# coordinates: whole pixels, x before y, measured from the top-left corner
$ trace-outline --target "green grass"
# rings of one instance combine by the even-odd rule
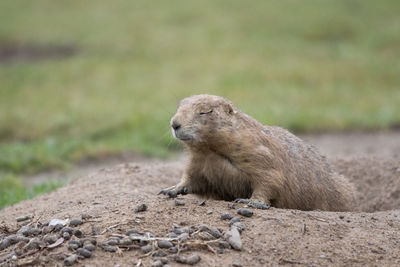
[[[165,156],[178,145],[170,138],[169,119],[175,112],[177,101],[186,96],[201,93],[222,95],[232,100],[239,108],[263,122],[301,131],[385,128],[400,121],[400,15],[400,1],[394,0],[381,1],[367,0],[245,1],[29,1],[2,0],[0,4],[0,41],[49,46],[64,44],[75,46],[78,53],[68,58],[15,62],[0,64],[0,170],[15,174],[32,173],[49,168],[62,168],[85,157],[99,157],[128,150],[141,152],[148,155]]]
[[[60,181],[53,180],[37,184],[32,187],[28,187],[24,185],[22,180],[18,177],[11,174],[5,175],[0,175],[0,209],[6,206],[11,205],[25,199],[33,198],[35,196],[49,192],[54,190],[64,184],[64,182]]]

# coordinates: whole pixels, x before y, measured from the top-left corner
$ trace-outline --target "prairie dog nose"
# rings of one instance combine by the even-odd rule
[[[172,127],[175,131],[181,128],[181,124],[175,121],[173,121],[171,127],[172,125]]]

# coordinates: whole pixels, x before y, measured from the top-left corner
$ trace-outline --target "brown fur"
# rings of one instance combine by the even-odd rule
[[[268,204],[274,207],[307,210],[349,211],[353,209],[354,192],[352,187],[345,178],[334,172],[326,160],[317,150],[286,130],[276,126],[264,126],[254,119],[235,108],[229,100],[221,97],[209,95],[197,95],[181,100],[177,112],[171,120],[171,125],[177,129],[173,133],[184,142],[189,152],[190,159],[180,183],[166,190],[172,190],[176,193],[181,193],[183,188],[189,188],[190,192],[203,196],[231,201],[237,198],[244,198]]]

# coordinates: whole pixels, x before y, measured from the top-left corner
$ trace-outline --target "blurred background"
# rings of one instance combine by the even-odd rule
[[[400,0],[343,0],[221,1],[208,0],[198,1],[55,1],[1,0],[0,5],[0,208],[58,187],[64,181],[50,180],[28,187],[25,177],[53,169],[69,169],[86,160],[98,160],[126,153],[165,158],[182,147],[170,137],[169,120],[174,113],[179,100],[193,94],[206,93],[224,96],[233,101],[237,107],[264,123],[282,126],[297,133],[304,132],[387,129],[400,124]]]

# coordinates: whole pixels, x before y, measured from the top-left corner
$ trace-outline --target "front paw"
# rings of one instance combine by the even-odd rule
[[[250,207],[256,208],[257,209],[261,209],[265,210],[270,208],[270,205],[266,204],[262,202],[250,199],[246,199],[238,198],[234,200],[234,202],[239,203],[245,204]]]
[[[157,194],[162,194],[167,195],[171,198],[173,198],[178,197],[176,196],[180,194],[185,195],[191,193],[191,187],[189,186],[180,186],[176,185],[169,188],[163,189]]]

